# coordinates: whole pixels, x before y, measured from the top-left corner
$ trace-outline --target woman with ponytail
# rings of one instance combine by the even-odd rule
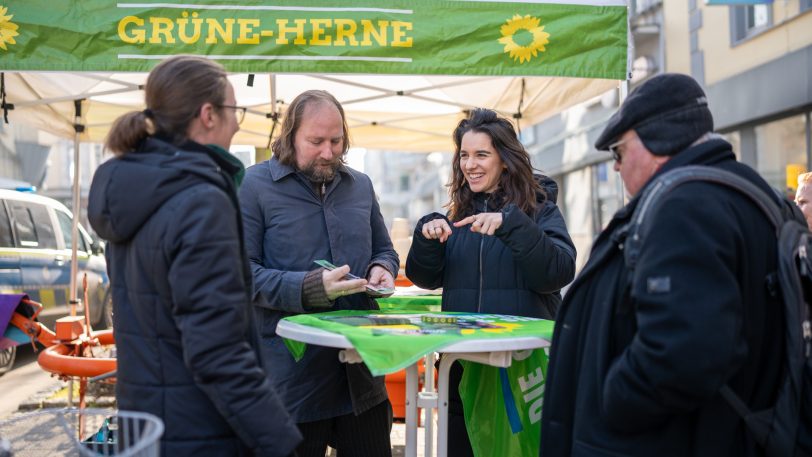
[[[146,110],[121,115],[111,130],[105,146],[116,155],[97,170],[90,190],[88,212],[92,226],[108,243],[106,253],[113,294],[113,318],[117,347],[117,400],[119,409],[149,412],[163,419],[165,429],[161,443],[161,456],[287,456],[293,453],[301,438],[263,371],[250,303],[251,275],[243,248],[241,220],[236,191],[244,168],[227,150],[246,109],[236,106],[234,91],[222,66],[199,57],[179,56],[162,61],[150,73],[145,88]]]
[[[443,288],[442,310],[449,311],[503,314],[553,319],[561,300],[560,289],[574,278],[576,252],[556,203],[557,185],[550,178],[534,173],[529,155],[519,140],[511,123],[491,110],[479,108],[459,123],[453,134],[455,149],[449,186],[450,199],[447,215],[432,213],[421,218],[416,226],[406,266],[406,276],[417,285],[429,289]],[[463,367],[457,361],[450,367],[448,456],[471,456],[472,451],[464,420],[462,403],[458,389]]]

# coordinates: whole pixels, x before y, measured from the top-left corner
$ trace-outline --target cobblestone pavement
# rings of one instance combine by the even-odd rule
[[[67,396],[65,387],[56,385],[44,390],[33,396],[20,404],[18,414],[46,408],[63,408],[67,406]],[[404,421],[394,422],[390,436],[393,457],[401,457],[405,455],[405,445],[406,429]],[[109,390],[104,388],[98,391],[92,390],[88,398],[88,402],[92,407],[115,408],[114,398]],[[417,442],[417,457],[425,457],[425,428],[421,426],[418,430]],[[436,435],[436,414],[434,429]],[[334,451],[327,454],[334,456]],[[432,454],[436,455],[436,448]]]

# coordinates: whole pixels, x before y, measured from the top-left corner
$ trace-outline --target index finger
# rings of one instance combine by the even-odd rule
[[[456,227],[461,227],[470,224],[475,221],[475,216],[472,215],[454,223],[453,225]]]

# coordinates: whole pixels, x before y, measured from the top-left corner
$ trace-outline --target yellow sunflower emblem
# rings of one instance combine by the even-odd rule
[[[544,31],[544,26],[540,26],[540,19],[529,15],[522,16],[517,14],[507,21],[500,29],[502,37],[497,40],[504,45],[504,52],[509,53],[510,57],[522,63],[529,61],[532,57],[536,57],[538,53],[545,51],[545,45],[549,43],[548,39],[550,34]]]
[[[11,22],[13,15],[6,15],[8,8],[0,6],[0,49],[7,50],[6,44],[16,44],[14,37],[18,35],[17,28],[18,30],[18,25]]]

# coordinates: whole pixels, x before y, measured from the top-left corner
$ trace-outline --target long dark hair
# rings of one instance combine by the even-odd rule
[[[344,111],[341,105],[333,95],[323,90],[308,90],[298,95],[293,101],[286,111],[279,135],[272,144],[272,151],[281,164],[295,167],[296,163],[295,142],[295,136],[301,124],[305,109],[310,105],[331,104],[337,108],[342,118],[343,136],[343,147],[342,162],[350,146],[349,132]]]
[[[115,122],[106,139],[106,148],[119,156],[135,150],[141,141],[149,135],[158,134],[178,144],[186,139],[189,126],[198,115],[201,106],[208,102],[219,108],[225,101],[228,84],[226,71],[219,64],[200,57],[180,55],[164,60],[153,68],[148,77],[145,88],[145,101],[147,108],[143,111],[133,111],[120,116]]]
[[[546,195],[534,177],[530,156],[521,143],[511,122],[505,118],[498,116],[496,112],[483,108],[476,108],[470,112],[467,118],[460,121],[453,133],[455,151],[452,163],[452,175],[449,187],[450,201],[446,206],[449,210],[449,219],[456,221],[474,214],[473,192],[470,188],[460,166],[461,141],[465,133],[472,131],[487,134],[490,138],[493,146],[505,166],[499,179],[499,186],[494,196],[504,205],[513,204],[532,217],[537,205],[537,194]]]

